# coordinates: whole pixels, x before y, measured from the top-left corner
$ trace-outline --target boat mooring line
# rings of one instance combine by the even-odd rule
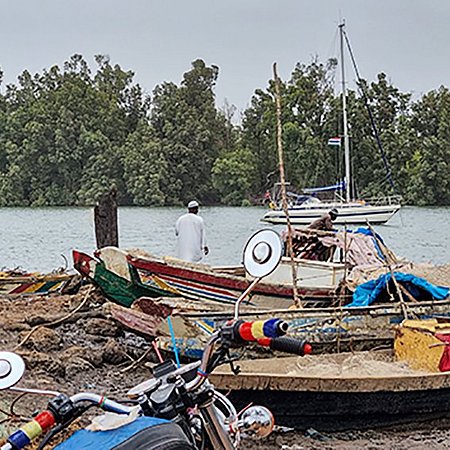
[[[175,337],[174,331],[171,319],[170,315],[169,317],[168,315],[167,319],[169,330],[170,333],[173,346],[173,349],[177,366],[178,368],[181,366],[180,363],[179,354],[176,342]]]

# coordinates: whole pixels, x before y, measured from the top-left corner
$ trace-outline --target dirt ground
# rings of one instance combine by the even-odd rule
[[[83,391],[91,391],[120,400],[128,389],[148,378],[151,372],[143,363],[157,361],[152,351],[138,364],[132,364],[147,352],[149,345],[145,339],[125,330],[109,317],[105,301],[99,293],[90,291],[90,287],[84,287],[78,294],[74,295],[21,298],[0,298],[0,350],[14,350],[25,359],[27,370],[19,385],[28,387],[55,390],[70,394]],[[267,440],[255,443],[244,442],[242,448],[254,450],[281,449],[285,450],[322,449],[450,449],[450,423],[442,420],[423,424],[411,424],[389,429],[385,429],[321,434],[315,430],[299,431],[281,431],[273,433]],[[16,395],[2,390],[0,399],[0,436],[15,429],[21,423],[8,418],[3,412],[7,412]],[[29,417],[33,411],[45,407],[45,398],[38,396],[27,396],[17,403],[13,412]],[[84,301],[84,306],[76,312],[66,317]],[[30,331],[40,325],[30,336]]]

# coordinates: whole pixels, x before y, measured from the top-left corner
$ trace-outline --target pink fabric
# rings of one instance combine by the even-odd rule
[[[442,372],[450,371],[450,334],[435,334],[435,337],[445,344],[444,348],[439,364],[439,370]]]

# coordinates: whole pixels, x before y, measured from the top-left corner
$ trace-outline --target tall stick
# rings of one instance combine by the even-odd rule
[[[273,65],[273,70],[275,85],[275,100],[276,108],[277,130],[277,143],[279,162],[279,167],[281,187],[282,207],[286,217],[288,234],[287,237],[287,244],[288,254],[290,258],[292,275],[293,293],[294,306],[301,309],[303,306],[299,298],[297,288],[297,273],[295,265],[295,258],[293,250],[292,237],[292,227],[288,210],[284,164],[282,140],[281,108],[280,81],[278,76],[276,62]]]
[[[367,225],[379,247],[381,252],[386,259],[385,263],[389,271],[398,295],[400,305],[404,318],[408,320],[408,312],[406,304],[403,295],[405,291],[399,283],[395,277],[394,271],[391,264],[392,255],[390,254],[390,250],[385,248],[378,238],[375,231],[367,219],[366,221]]]

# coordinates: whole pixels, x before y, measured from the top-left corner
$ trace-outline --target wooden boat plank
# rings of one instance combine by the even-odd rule
[[[395,392],[450,388],[450,372],[440,373],[426,373],[422,372],[388,375],[354,376],[308,376],[306,368],[304,374],[300,373],[301,367],[296,367],[297,357],[288,357],[283,358],[241,361],[239,364],[241,371],[237,377],[226,367],[218,368],[211,376],[212,382],[221,389],[227,389],[240,390],[244,389],[285,391],[296,392],[302,391],[309,392],[367,392],[386,391]]]

